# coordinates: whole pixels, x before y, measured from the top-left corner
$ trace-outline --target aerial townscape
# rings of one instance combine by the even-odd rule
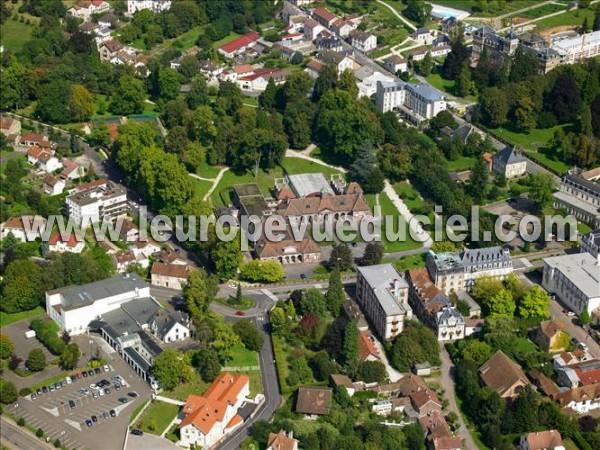
[[[99,0],[0,0],[0,445],[1,449],[408,450],[600,450],[600,0]],[[349,224],[361,232],[347,236]]]

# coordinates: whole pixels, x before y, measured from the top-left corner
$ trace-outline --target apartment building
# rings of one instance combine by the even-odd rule
[[[500,35],[490,26],[485,25],[473,33],[472,50],[471,59],[474,64],[478,62],[484,49],[486,49],[489,59],[494,65],[502,65],[506,59],[515,53],[519,45],[519,40],[516,33],[511,29],[509,33],[505,36]]]
[[[70,195],[66,198],[65,203],[66,208],[69,218],[79,224],[88,224],[125,216],[128,210],[127,194],[125,190],[121,188],[109,181],[100,179],[92,182],[80,185],[69,191]]]
[[[454,291],[470,290],[476,279],[485,276],[503,280],[513,271],[513,264],[509,251],[497,246],[478,249],[469,249],[459,253],[437,253],[430,251],[427,257],[426,266],[430,276],[435,285],[447,295]]]
[[[600,253],[600,228],[599,228],[583,236],[581,243],[581,251],[586,252],[590,254],[596,259]]]
[[[416,84],[399,81],[390,82],[378,81],[376,95],[376,105],[379,111],[383,113],[394,110],[400,113],[402,117],[412,124],[417,125],[426,120],[430,120],[443,110],[447,109],[446,97],[440,92],[425,83]]]
[[[84,0],[86,1],[81,1],[72,6],[67,12],[71,16],[82,19],[86,22],[90,20],[92,15],[96,14],[100,14],[107,13],[110,9],[110,5],[107,1],[101,0]]]
[[[412,318],[412,309],[409,305],[408,300],[409,287],[406,281],[391,264],[383,264],[373,266],[359,267],[357,271],[356,294],[357,300],[363,311],[370,321],[380,338],[386,340],[391,340],[397,337],[404,329],[404,321]]]
[[[555,201],[555,207],[560,208],[564,208],[579,220],[594,228],[600,228],[600,185],[597,181],[596,177],[589,175],[579,169],[571,169],[563,178],[560,184],[559,191],[554,193]]]
[[[543,258],[544,264],[542,286],[548,291],[559,297],[561,301],[577,314],[586,311],[591,315],[600,305],[600,257],[594,258],[590,253],[578,253],[547,258]]]

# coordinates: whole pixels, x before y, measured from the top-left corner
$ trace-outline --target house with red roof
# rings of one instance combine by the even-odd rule
[[[93,14],[100,14],[107,13],[110,9],[110,5],[107,1],[101,0],[85,0],[77,3],[67,11],[69,15],[78,18],[82,19],[88,22]]]
[[[5,239],[10,233],[18,240],[22,242],[30,242],[34,241],[44,233],[47,225],[47,219],[41,216],[19,216],[10,218],[5,222],[0,225],[0,238]]]
[[[266,88],[270,79],[273,79],[276,85],[284,84],[290,74],[290,71],[276,68],[263,68],[261,69],[256,69],[252,75],[246,76],[238,79],[237,83],[242,90],[260,91],[264,91]]]
[[[339,17],[327,9],[328,8],[319,7],[314,9],[312,14],[314,19],[319,23],[325,27],[330,28],[336,21],[340,19]]]
[[[81,253],[85,247],[85,243],[83,239],[78,240],[76,235],[73,233],[68,236],[68,238],[64,238],[60,233],[55,233],[51,235],[47,245],[48,252],[53,252],[62,253],[66,252],[75,253]]]
[[[42,134],[30,133],[26,133],[21,135],[19,139],[19,146],[24,148],[28,148],[33,146],[49,150],[51,149],[52,145],[48,137]]]
[[[227,58],[232,59],[237,55],[244,52],[248,49],[253,47],[260,38],[260,34],[256,31],[252,31],[248,33],[224,44],[217,48],[217,52]]]
[[[43,181],[44,185],[43,188],[45,193],[49,195],[60,195],[64,191],[65,185],[65,180],[61,178],[57,178],[49,174],[44,177]]]
[[[249,378],[244,375],[233,375],[227,372],[222,372],[213,382],[203,395],[199,396],[195,395],[189,395],[182,409],[183,418],[179,426],[181,438],[179,444],[186,447],[194,445],[198,448],[210,448],[227,434],[241,426],[244,420],[238,413],[238,410],[246,400],[250,393]]]

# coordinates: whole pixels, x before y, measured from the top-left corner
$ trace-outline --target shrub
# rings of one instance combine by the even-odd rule
[[[31,394],[32,392],[30,388],[29,387],[25,387],[19,390],[19,395],[23,397],[25,397]]]
[[[42,438],[44,435],[44,431],[40,428],[39,427],[36,431],[36,435],[38,438]]]
[[[21,427],[24,427],[26,422],[24,418],[20,417],[17,421],[17,425]]]
[[[39,320],[33,320],[30,324],[30,328],[36,332],[36,336],[41,343],[54,355],[61,355],[66,345],[66,344],[58,335],[57,331],[56,331],[54,322]]]
[[[61,448],[61,443],[59,439],[57,437],[53,442],[54,447],[57,448]]]

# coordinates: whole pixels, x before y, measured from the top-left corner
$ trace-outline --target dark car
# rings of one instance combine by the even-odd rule
[[[118,399],[119,402],[123,404],[124,404],[128,403],[128,399],[126,397],[122,397]]]
[[[93,422],[89,419],[86,419],[85,423],[87,427],[91,427],[93,426]]]
[[[91,370],[91,369],[87,371],[88,375],[89,376],[93,376],[95,374],[94,371],[95,370]]]
[[[98,421],[98,417],[96,415],[92,415],[91,418],[94,423],[97,423]]]
[[[110,389],[109,388],[105,388],[104,391],[105,394],[107,395],[111,393]]]
[[[102,373],[102,370],[99,368],[95,368],[94,370],[95,374],[99,374]]]
[[[89,375],[87,371],[83,371],[82,374],[82,376],[86,378],[86,377],[90,376]]]
[[[69,400],[68,404],[71,409],[75,409],[76,407],[76,405],[74,401],[73,400]]]
[[[129,392],[127,395],[132,398],[137,398],[138,396],[139,395],[135,392]]]
[[[108,419],[109,417],[109,413],[105,411],[104,413],[103,411],[103,417],[104,419]]]
[[[142,436],[143,434],[143,432],[141,430],[137,429],[132,429],[131,432],[131,434],[138,436]]]
[[[41,390],[42,390],[43,393],[47,393],[48,392],[48,388],[47,386],[43,386]]]
[[[57,383],[54,383],[54,388],[56,389],[60,389],[62,386],[63,385],[59,382],[55,382]]]
[[[110,416],[112,417],[116,417],[116,413],[114,409],[111,409],[109,412]]]
[[[302,274],[301,273],[300,278],[304,280],[307,279],[307,275],[306,274]]]
[[[115,385],[114,386],[117,391],[121,389],[121,384],[119,383],[115,383]]]
[[[39,395],[43,394],[42,393],[42,389],[38,388],[36,390],[36,394]]]
[[[50,392],[54,392],[55,390],[55,389],[54,385],[50,385],[49,384],[48,389]]]
[[[77,379],[78,379],[76,375],[73,375],[70,377],[72,382],[77,381]]]

